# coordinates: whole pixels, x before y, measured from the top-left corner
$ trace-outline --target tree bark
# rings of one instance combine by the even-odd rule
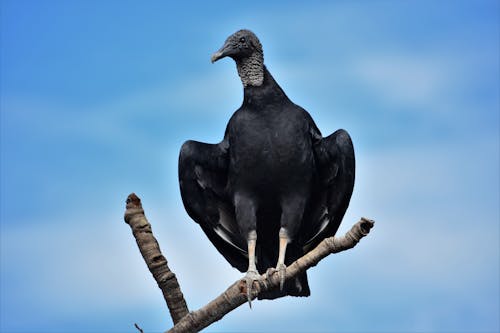
[[[140,251],[149,269],[162,292],[174,324],[178,322],[189,313],[188,308],[175,275],[169,268],[167,260],[162,254],[158,243],[152,232],[151,226],[145,216],[140,199],[133,193],[128,196],[126,203],[125,221],[131,228]]]

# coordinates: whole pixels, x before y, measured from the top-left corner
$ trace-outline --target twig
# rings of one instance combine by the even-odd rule
[[[128,196],[127,201],[125,215],[125,222],[130,225],[140,251],[149,269],[162,292],[170,312],[174,325],[189,313],[189,311],[177,280],[175,274],[169,269],[167,260],[162,254],[157,241],[152,233],[151,225],[147,220],[144,214],[140,199],[133,193]]]
[[[196,332],[219,320],[228,313],[247,301],[246,290],[246,285],[243,280],[239,280],[231,285],[228,289],[212,301],[200,309],[190,313],[180,321],[171,329],[166,333]],[[324,240],[314,249],[288,266],[286,270],[286,280],[290,279],[314,266],[321,260],[330,254],[339,252],[353,248],[361,239],[368,234],[374,225],[374,221],[362,217],[344,236],[338,237],[331,237]],[[276,270],[270,276],[262,275],[259,281],[254,282],[251,298],[257,297],[259,293],[277,288],[280,280]]]
[[[134,323],[135,328],[141,333],[144,333],[143,329],[141,328],[140,327],[137,323]]]

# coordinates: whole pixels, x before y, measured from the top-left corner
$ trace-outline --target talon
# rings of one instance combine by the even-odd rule
[[[250,309],[252,309],[251,296],[251,289],[253,284],[253,280],[247,278],[246,280],[247,292],[247,299]]]
[[[248,270],[244,278],[247,288],[247,298],[250,308],[252,308],[251,298],[252,294],[252,292],[253,282],[259,280],[260,276],[258,272],[253,270]]]
[[[286,276],[286,266],[283,264],[279,264],[277,268],[280,280],[280,291],[283,291],[284,287],[285,280]]]

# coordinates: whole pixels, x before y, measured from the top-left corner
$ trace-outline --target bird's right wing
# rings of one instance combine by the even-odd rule
[[[181,195],[185,209],[193,220],[199,224],[211,242],[232,266],[243,272],[247,270],[248,256],[246,249],[246,241],[240,234],[236,222],[233,205],[226,195],[228,159],[228,143],[224,141],[218,144],[209,144],[193,141],[187,141],[181,148],[179,159],[179,179]]]

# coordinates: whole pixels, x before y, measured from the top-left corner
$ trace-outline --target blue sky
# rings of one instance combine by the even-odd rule
[[[499,332],[499,304],[499,200],[499,123],[499,5],[497,1],[383,1],[237,2],[184,3],[117,1],[1,1],[0,236],[0,332],[135,332],[134,321],[148,332],[163,331],[172,325],[161,295],[141,258],[128,227],[123,223],[124,199],[135,191],[141,198],[156,235],[192,310],[201,307],[242,275],[225,262],[183,210],[177,183],[177,159],[180,146],[187,139],[218,143],[231,114],[241,104],[242,88],[233,63],[227,59],[212,65],[209,60],[228,35],[241,28],[252,29],[262,40],[267,66],[291,99],[309,111],[324,135],[344,127],[353,137],[357,160],[357,177],[353,197],[340,232],[345,232],[361,215],[377,220],[376,229],[353,250],[330,257],[309,272],[312,297],[256,302],[252,311],[244,305],[206,330],[210,332],[286,331],[399,332]]]

